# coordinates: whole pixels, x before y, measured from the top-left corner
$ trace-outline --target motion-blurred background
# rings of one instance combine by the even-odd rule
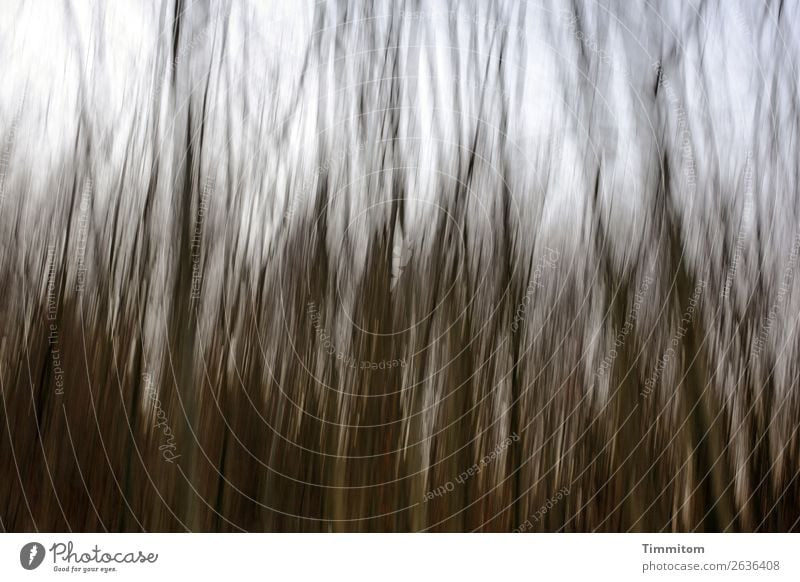
[[[585,2],[358,0],[109,2],[1,0],[0,22],[0,529],[12,531],[791,531],[800,530],[800,342],[798,338],[800,240],[798,68],[800,4],[785,1]]]

